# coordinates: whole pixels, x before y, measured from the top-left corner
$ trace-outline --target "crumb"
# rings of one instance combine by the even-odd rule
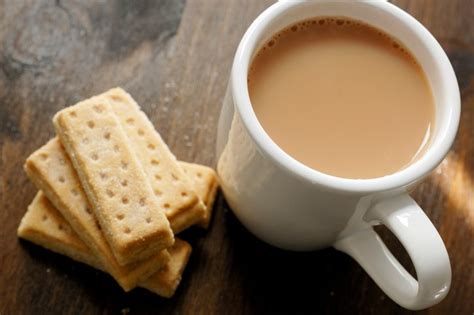
[[[48,267],[46,270],[47,273],[50,273],[51,271],[50,267],[49,269]]]
[[[130,308],[127,307],[127,308],[120,309],[122,310],[120,311],[122,315],[126,315],[130,313]]]

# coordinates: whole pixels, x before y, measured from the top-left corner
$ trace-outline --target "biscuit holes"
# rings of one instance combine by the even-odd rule
[[[93,121],[89,121],[88,120],[87,125],[90,129],[93,129],[95,127],[95,123]]]
[[[41,152],[40,157],[43,161],[46,161],[48,158],[49,157],[48,154],[44,153],[42,153]]]
[[[108,177],[107,173],[105,172],[100,172],[99,175],[102,180],[106,180]]]
[[[99,223],[97,222],[99,221],[95,221],[96,228],[100,231],[102,230],[102,229]]]
[[[148,224],[152,222],[152,221],[151,217],[147,217],[149,218],[146,218],[146,223],[148,223]]]
[[[154,150],[156,149],[156,146],[154,144],[150,143],[149,143],[147,147],[149,148],[147,149]]]
[[[127,124],[132,125],[134,124],[134,119],[132,118],[128,118],[126,121]]]
[[[73,196],[78,196],[79,194],[79,193],[76,189],[72,189],[71,192]]]
[[[138,129],[138,135],[143,136],[145,135],[143,134],[145,134],[143,129],[139,128],[141,129]]]
[[[336,23],[339,27],[340,26],[344,25],[345,21],[344,23],[344,20],[337,20]]]
[[[106,132],[105,134],[104,132],[104,139],[109,140],[110,140],[111,136],[111,133],[110,132]]]
[[[146,205],[146,198],[142,197],[141,199],[140,197],[139,204],[139,205],[143,207],[144,206]]]
[[[159,181],[161,181],[162,177],[158,174],[155,174],[155,179]]]
[[[127,180],[123,180],[121,183],[121,186],[126,187],[128,185],[128,181]]]
[[[157,159],[153,159],[152,158],[151,163],[153,166],[158,166],[159,165],[159,161]]]
[[[88,214],[92,214],[91,209],[90,208],[86,206],[85,209],[85,210]]]
[[[58,228],[58,229],[62,231],[64,229],[61,223],[60,225],[59,223]]]
[[[173,173],[171,173],[172,181],[174,182],[176,182],[180,179]]]
[[[44,222],[49,218],[45,215],[42,216],[42,221]]]
[[[100,158],[99,157],[97,153],[93,153],[92,155],[91,153],[91,159],[95,161],[96,161]]]
[[[123,231],[125,232],[123,233],[130,234],[131,233],[131,229],[129,227],[125,227]]]
[[[71,117],[76,118],[77,117],[77,113],[75,111],[71,111],[69,114]]]
[[[299,29],[298,28],[296,25],[291,27],[291,31],[295,32]]]
[[[128,168],[128,163],[123,161],[122,160],[121,165],[122,170],[127,170]]]
[[[124,196],[121,200],[124,205],[125,203],[125,205],[129,203],[129,201],[128,197]]]
[[[61,176],[58,178],[59,182],[64,183],[65,183],[66,180],[65,180],[64,176]]]
[[[95,105],[93,108],[95,112],[100,113],[102,113],[104,110],[104,106],[102,105]]]
[[[162,196],[162,192],[159,190],[158,189],[154,190],[154,192],[155,196],[159,197]]]
[[[82,143],[86,145],[89,143],[89,138],[86,137],[82,139]]]
[[[107,196],[111,198],[115,196],[114,192],[112,190],[108,189],[106,191]]]
[[[66,163],[65,159],[63,158],[58,158],[58,161],[60,165],[65,165]]]
[[[114,101],[118,102],[122,102],[126,100],[121,96],[119,95],[111,95],[110,98]]]
[[[119,221],[124,219],[124,214],[120,214],[122,213],[116,215],[117,220],[119,220]]]
[[[202,178],[202,174],[203,173],[199,172],[195,175],[200,179]]]
[[[118,145],[114,145],[113,149],[115,153],[118,153],[119,151],[119,146]]]
[[[170,208],[170,204],[169,203],[165,203],[164,205],[163,203],[163,207],[166,209],[169,209]]]
[[[189,195],[185,192],[181,192],[181,196],[185,198],[186,197]]]

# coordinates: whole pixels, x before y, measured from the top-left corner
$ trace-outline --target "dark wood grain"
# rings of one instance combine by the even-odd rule
[[[107,275],[17,239],[16,228],[35,192],[22,170],[23,160],[54,134],[50,118],[58,109],[117,85],[128,89],[149,115],[179,159],[215,165],[214,145],[217,120],[235,49],[248,24],[273,1],[170,0],[150,1],[0,1],[0,314],[114,314],[171,313],[194,314],[327,313],[399,314],[410,313],[389,300],[359,266],[347,256],[332,249],[309,253],[291,253],[267,246],[250,235],[235,218],[221,196],[217,200],[214,220],[209,231],[190,230],[183,236],[192,242],[194,251],[180,288],[172,299],[165,300],[139,288],[126,295]],[[446,299],[437,306],[421,312],[427,314],[474,314],[474,0],[400,0],[394,2],[420,20],[439,40],[448,53],[457,74],[462,94],[462,117],[457,141],[445,161],[413,194],[436,226],[445,242],[451,259],[453,278],[451,291]],[[405,265],[410,266],[409,258],[394,237],[384,230],[379,229],[389,246]]]

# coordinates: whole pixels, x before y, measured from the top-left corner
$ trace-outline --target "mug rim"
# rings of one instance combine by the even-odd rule
[[[460,93],[456,77],[451,64],[446,54],[438,42],[428,30],[413,17],[393,4],[383,1],[371,1],[362,3],[373,6],[394,16],[400,23],[404,23],[412,29],[417,29],[429,44],[424,47],[436,56],[436,65],[442,74],[443,86],[449,96],[450,104],[446,104],[449,114],[441,118],[448,123],[441,134],[437,134],[428,150],[424,153],[422,157],[405,168],[397,172],[380,177],[365,179],[354,179],[339,177],[321,172],[306,165],[292,157],[276,144],[263,128],[257,118],[252,106],[248,91],[247,78],[249,65],[253,56],[254,49],[248,49],[255,43],[265,27],[275,18],[284,14],[286,10],[294,6],[307,5],[308,1],[280,1],[269,7],[258,16],[246,31],[239,45],[235,56],[231,73],[231,86],[234,108],[238,113],[248,133],[262,153],[263,153],[286,171],[304,180],[314,184],[318,184],[329,189],[351,193],[371,193],[391,190],[411,184],[423,178],[439,165],[450,149],[457,132],[460,116]],[[325,0],[313,3],[319,4]]]

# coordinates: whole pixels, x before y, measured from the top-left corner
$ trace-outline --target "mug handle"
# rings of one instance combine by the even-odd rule
[[[365,222],[379,221],[392,231],[407,251],[416,270],[417,280],[412,277],[393,255],[370,225],[365,223],[365,227],[336,242],[334,247],[354,258],[388,296],[400,305],[408,309],[415,310],[424,309],[440,302],[448,293],[451,282],[451,269],[448,255],[442,239],[428,217],[413,199],[407,194],[397,196],[383,200],[372,206],[367,212],[364,218]]]

